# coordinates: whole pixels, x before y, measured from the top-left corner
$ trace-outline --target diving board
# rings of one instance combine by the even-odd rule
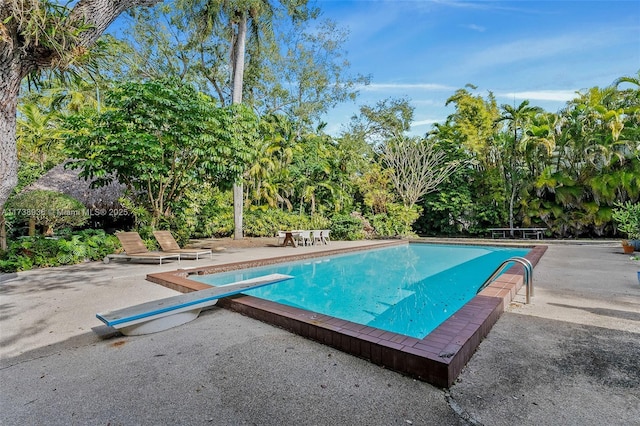
[[[154,301],[147,302],[103,314],[96,313],[96,317],[108,326],[118,329],[124,335],[139,335],[159,332],[185,323],[196,319],[203,308],[214,305],[218,299],[241,293],[245,291],[287,280],[292,279],[292,276],[280,274],[272,274],[207,289],[178,295]]]

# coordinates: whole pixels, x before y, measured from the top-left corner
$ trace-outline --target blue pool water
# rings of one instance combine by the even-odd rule
[[[334,256],[202,276],[189,276],[194,280],[216,286],[273,273],[292,275],[294,279],[249,291],[245,294],[393,332],[422,339],[475,296],[478,288],[503,261],[513,256],[523,256],[530,250],[498,247],[419,244],[407,244]]]

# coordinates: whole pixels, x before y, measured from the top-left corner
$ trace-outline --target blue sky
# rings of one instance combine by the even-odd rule
[[[357,102],[340,105],[326,116],[328,134],[337,134],[362,104],[372,105],[386,98],[409,98],[415,111],[412,133],[424,135],[434,122],[442,121],[453,111],[453,107],[445,107],[446,99],[469,83],[478,87],[475,93],[485,95],[491,90],[500,104],[518,104],[526,99],[550,112],[556,112],[575,96],[575,92],[596,86],[605,87],[621,76],[636,75],[640,67],[640,1],[472,1],[426,0],[401,1],[367,0],[316,0],[325,17],[335,21],[350,32],[346,45],[351,73],[372,74],[372,84],[361,88]]]

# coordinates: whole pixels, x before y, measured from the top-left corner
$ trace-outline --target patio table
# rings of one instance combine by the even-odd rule
[[[301,234],[300,233],[299,231],[282,231],[285,232],[285,237],[282,246],[285,247],[290,244],[294,247],[297,247],[297,243],[295,237]]]

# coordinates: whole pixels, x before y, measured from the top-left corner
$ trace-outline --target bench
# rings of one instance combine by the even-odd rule
[[[523,232],[523,239],[525,239],[529,237],[534,237],[537,239],[542,239],[545,228],[531,228],[529,229],[523,229],[522,234]]]
[[[545,231],[548,229],[546,228],[533,228],[506,227],[502,228],[487,228],[491,233],[491,238],[506,238],[511,235],[515,238],[517,238],[519,233],[523,239],[527,239],[529,237],[534,237],[537,239],[542,239]]]
[[[96,313],[96,317],[108,326],[115,328],[125,335],[139,335],[159,332],[185,323],[196,319],[203,308],[214,305],[218,299],[241,293],[241,292],[294,278],[292,276],[280,274],[271,274],[266,276],[240,281],[225,285],[178,295],[125,308],[102,314]]]

